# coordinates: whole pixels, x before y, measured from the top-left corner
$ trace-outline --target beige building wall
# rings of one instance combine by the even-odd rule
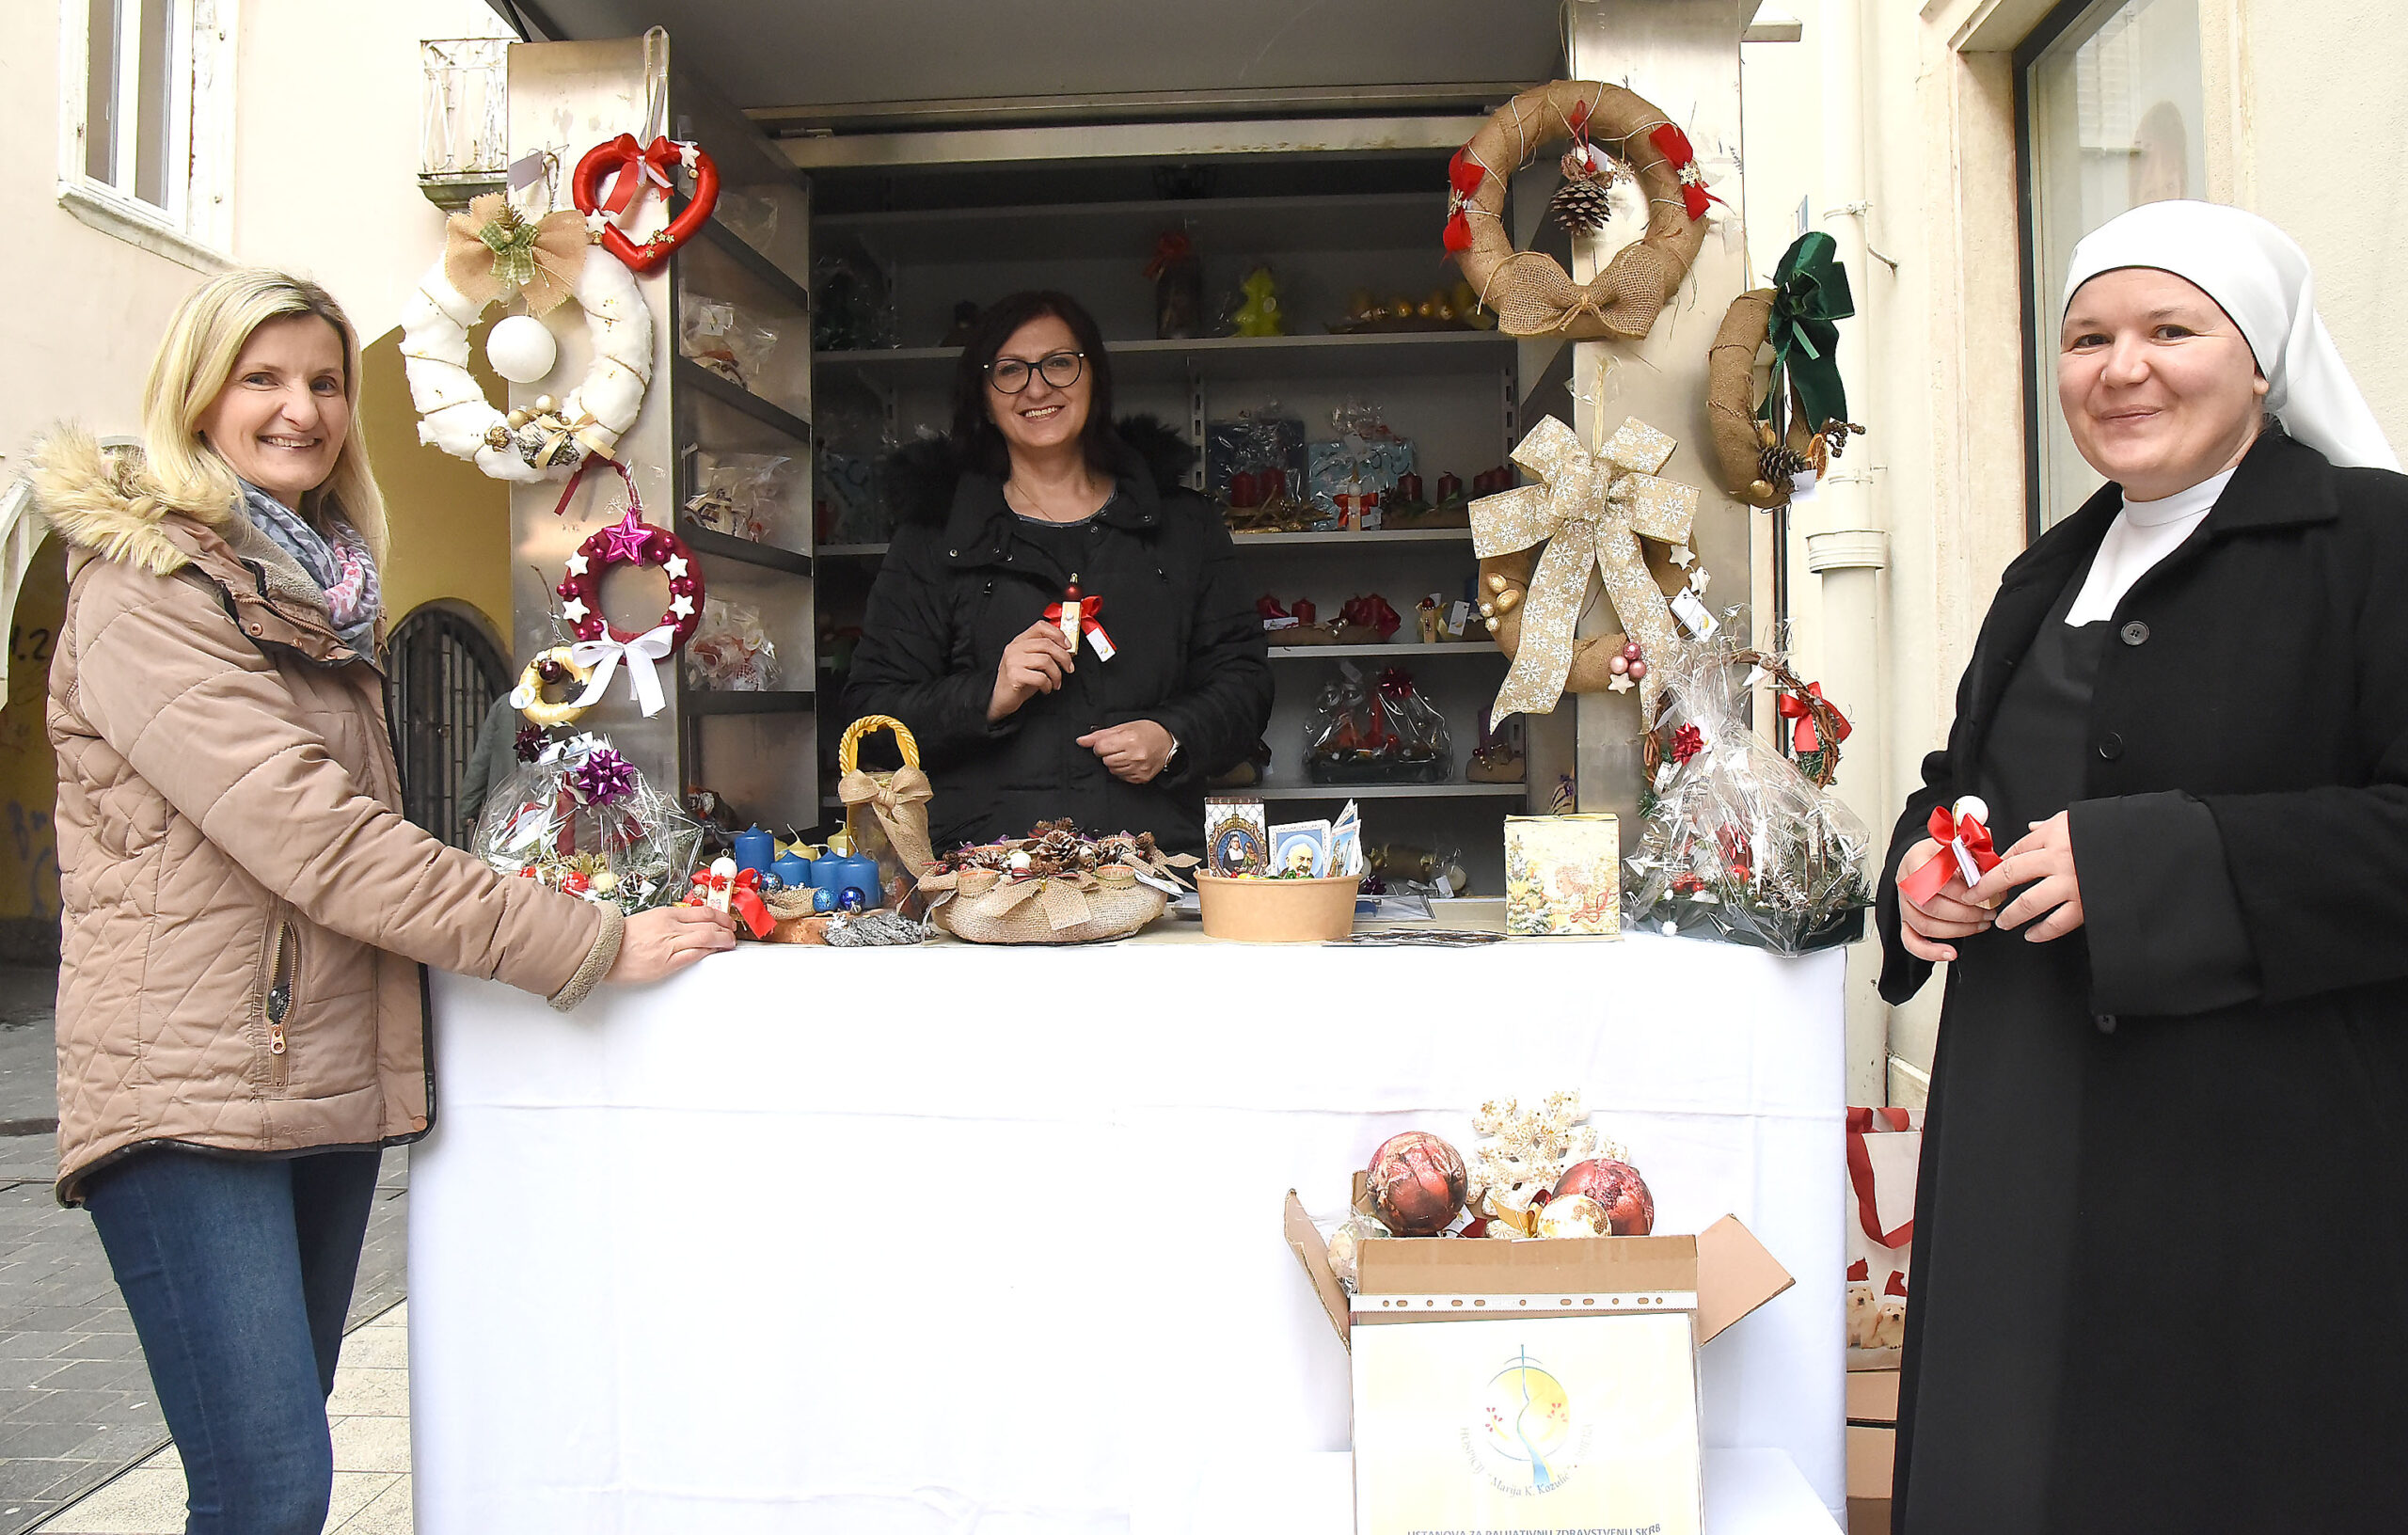
[[[1898,265],[1850,255],[1859,318],[1843,325],[1842,357],[1856,419],[1871,430],[1849,453],[1871,466],[1870,521],[1888,535],[1888,566],[1840,603],[1826,600],[1833,584],[1808,572],[1808,538],[1832,527],[1830,508],[1800,508],[1790,542],[1797,650],[1807,674],[1824,676],[1835,702],[1876,717],[1875,747],[1846,762],[1840,790],[1884,834],[1953,719],[1956,685],[2003,566],[2024,547],[2021,291],[2012,52],[2051,11],[2044,0],[1928,0],[1922,8],[1852,0],[1858,49],[1831,49],[1850,30],[1839,0],[1779,0],[1804,25],[1802,41],[1745,46],[1750,254],[1766,273],[1797,232],[1797,204],[1810,198],[1814,226],[1842,231],[1827,189],[1849,181],[1830,149],[1847,140],[1846,102],[1861,100],[1869,244]],[[2408,180],[2395,148],[2408,141],[2408,55],[2384,44],[2400,20],[2394,0],[2200,0],[2206,58],[2209,195],[2262,212],[2299,240],[2317,266],[2321,310],[2396,447],[2408,447],[2408,372],[2392,363],[2408,346],[2408,314],[2389,292],[2393,253],[2408,235]],[[1936,1039],[1939,985],[1898,1010],[1873,995],[1874,945],[1854,955],[1850,973],[1850,1101],[1920,1101],[1912,1069],[1928,1068]],[[1834,674],[1867,632],[1877,658],[1868,675]],[[1887,1054],[1910,1069],[1885,1073]]]
[[[507,495],[470,469],[418,446],[390,338],[402,298],[436,252],[443,218],[419,193],[420,38],[498,35],[499,23],[482,0],[387,0],[372,6],[316,0],[216,0],[234,31],[234,103],[227,258],[286,267],[316,277],[341,300],[370,344],[363,410],[393,516],[398,550],[385,586],[396,615],[437,595],[469,599],[506,635],[509,626]],[[58,0],[12,0],[0,7],[0,138],[15,150],[0,163],[0,218],[12,231],[19,298],[0,314],[0,476],[18,472],[35,435],[56,420],[77,420],[103,435],[137,432],[140,388],[171,309],[213,262],[162,242],[141,245],[82,220],[60,202],[62,7]],[[14,610],[7,701],[0,727],[0,957],[55,948],[57,899],[54,834],[55,768],[42,717],[43,680],[63,599],[62,561],[54,544],[45,546]]]

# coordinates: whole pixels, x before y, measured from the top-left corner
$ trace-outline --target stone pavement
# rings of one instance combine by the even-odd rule
[[[87,1215],[57,1207],[51,1189],[55,1167],[54,970],[0,966],[0,1535],[20,1535],[137,1463],[179,1476],[174,1461],[148,1464],[169,1442],[130,1321]],[[404,1287],[407,1153],[396,1150],[385,1159],[351,1311],[351,1326],[388,1317],[398,1327]],[[398,1333],[391,1344],[363,1344],[356,1335],[344,1354],[390,1353],[388,1363],[360,1362],[363,1369],[391,1370],[400,1365]],[[172,1524],[52,1524],[44,1529],[182,1530],[181,1512]],[[406,1414],[406,1393],[377,1378],[395,1413]],[[360,1530],[409,1528],[405,1490],[400,1524],[350,1526]],[[386,1518],[391,1488],[382,1485],[371,1496]],[[406,1426],[399,1434],[402,1471],[406,1469]],[[391,1431],[362,1427],[354,1437]],[[389,1416],[354,1407],[363,1418]]]
[[[406,1359],[406,1303],[395,1306],[349,1334],[328,1407],[334,1449],[335,1483],[325,1535],[411,1535],[413,1527]],[[185,1487],[180,1460],[172,1444],[38,1527],[39,1535],[181,1535],[185,1527]]]

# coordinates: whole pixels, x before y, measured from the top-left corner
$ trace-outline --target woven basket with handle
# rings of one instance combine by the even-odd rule
[[[907,915],[919,916],[925,903],[916,889],[918,878],[934,861],[927,811],[933,788],[921,768],[917,743],[910,729],[893,716],[866,715],[850,723],[840,740],[838,793],[847,808],[847,831],[856,852],[878,861],[887,905]],[[868,772],[859,768],[859,748],[863,737],[882,729],[893,732],[904,765],[892,772]]]

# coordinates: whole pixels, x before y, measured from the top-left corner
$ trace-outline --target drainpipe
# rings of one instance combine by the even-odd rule
[[[1890,823],[1883,651],[1883,572],[1889,562],[1889,537],[1871,470],[1876,450],[1868,436],[1832,464],[1809,504],[1798,509],[1810,571],[1821,580],[1821,676],[1828,695],[1846,707],[1854,729],[1836,785],[1843,798],[1876,832]],[[1833,236],[1850,278],[1857,311],[1839,354],[1852,417],[1858,421],[1891,425],[1876,378],[1885,356],[1882,303],[1892,267],[1870,248],[1866,129],[1866,0],[1823,0],[1810,35],[1818,35],[1823,77],[1821,225]],[[1872,991],[1878,956],[1861,944],[1850,958],[1847,1053],[1849,1102],[1885,1102],[1889,1010]]]

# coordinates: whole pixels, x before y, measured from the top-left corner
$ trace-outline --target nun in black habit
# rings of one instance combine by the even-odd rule
[[[2058,347],[2059,399],[2077,446],[2110,483],[2009,565],[1959,688],[1956,721],[1894,832],[1879,905],[1884,997],[1899,1004],[1948,965],[1920,1177],[1892,1517],[1903,1535],[2068,1535],[2090,1531],[2396,1531],[2408,1527],[2408,482],[2317,315],[2305,256],[2272,224],[2233,208],[2167,201],[2120,215],[2075,249]],[[1896,887],[1941,849],[1926,822],[1968,795],[1982,800],[2002,861],[1969,888],[1961,872],[1920,903]]]

